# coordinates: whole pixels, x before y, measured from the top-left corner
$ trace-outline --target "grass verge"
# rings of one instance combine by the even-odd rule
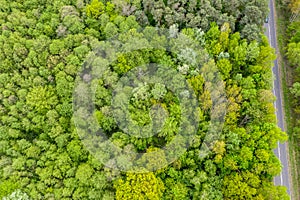
[[[288,16],[285,15],[278,1],[276,1],[277,25],[277,38],[280,54],[278,61],[281,72],[282,78],[281,82],[283,95],[284,99],[285,123],[286,131],[289,136],[288,146],[289,148],[289,158],[291,178],[292,182],[291,189],[293,199],[300,199],[300,152],[298,148],[299,144],[296,137],[295,137],[293,129],[294,129],[296,116],[293,112],[293,106],[291,101],[292,97],[289,91],[289,89],[293,82],[293,69],[288,65],[284,55],[285,55],[285,48],[288,42],[286,32],[289,21]]]

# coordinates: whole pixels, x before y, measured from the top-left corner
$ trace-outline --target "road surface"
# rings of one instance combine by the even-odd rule
[[[273,88],[273,92],[276,97],[276,102],[274,102],[274,106],[276,111],[277,123],[280,128],[284,131],[285,131],[284,122],[284,115],[282,99],[281,87],[281,83],[280,81],[281,79],[279,70],[280,70],[277,59],[274,62],[273,73],[274,79]],[[275,185],[279,185],[286,186],[287,188],[288,194],[291,195],[290,186],[290,180],[288,164],[288,150],[287,143],[282,144],[278,142],[278,148],[274,150],[274,151],[276,155],[280,160],[282,165],[282,170],[280,175],[276,177],[275,177],[274,181]],[[273,0],[270,0],[269,4],[269,8],[270,10],[268,23],[265,23],[266,33],[267,36],[272,47],[276,49],[276,53],[279,53],[277,46],[276,35],[276,27],[275,29],[276,24],[274,14],[275,7],[274,2]]]

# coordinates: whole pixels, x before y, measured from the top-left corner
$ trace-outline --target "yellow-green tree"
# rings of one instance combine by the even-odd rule
[[[104,13],[105,9],[105,7],[103,3],[98,0],[92,0],[91,4],[90,4],[86,6],[86,10],[87,16],[95,18],[97,18],[102,14]]]
[[[291,9],[292,12],[294,13],[298,13],[300,10],[300,0],[291,0],[290,3],[290,5],[289,5]]]
[[[165,189],[162,181],[153,174],[155,173],[150,172],[148,173],[128,173],[126,174],[126,178],[125,180],[121,179],[117,180],[114,185],[114,187],[116,190],[116,200],[160,200]]]

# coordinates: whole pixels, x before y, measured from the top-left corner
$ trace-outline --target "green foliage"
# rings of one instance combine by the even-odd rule
[[[210,30],[210,23],[215,21],[217,25],[222,26],[226,21],[233,31],[237,31],[241,32],[243,38],[247,39],[249,41],[256,40],[260,40],[261,26],[265,18],[268,14],[268,2],[264,0],[256,1],[252,0],[248,1],[242,1],[236,0],[228,2],[222,1],[205,0],[200,2],[195,0],[189,1],[182,0],[184,1],[160,0],[159,1],[151,0],[145,1],[140,0],[128,1],[124,2],[118,1],[115,2],[121,13],[124,16],[134,15],[138,20],[138,22],[144,26],[149,25],[155,26],[156,25],[163,27],[169,27],[175,24],[179,25],[179,29],[190,28],[200,28],[206,31]]]
[[[8,196],[15,190],[19,188],[19,184],[15,182],[8,180],[3,180],[5,181],[1,181],[0,186],[0,198],[2,198],[6,196]]]
[[[94,170],[87,164],[81,164],[78,168],[75,176],[80,182],[86,185],[88,185],[91,177],[94,173]]]
[[[300,97],[300,83],[299,82],[295,82],[297,83],[294,83],[292,89],[291,87],[291,92],[295,97],[296,98]]]
[[[260,25],[266,13],[267,1],[197,1],[193,0],[189,1],[108,1],[92,0],[88,5],[82,0],[74,1],[62,0],[46,1],[26,0],[24,1],[1,1],[0,16],[0,196],[9,199],[106,199],[270,199],[286,199],[287,195],[284,189],[273,185],[272,178],[280,172],[280,163],[271,150],[276,147],[278,140],[285,141],[287,136],[274,124],[275,120],[273,104],[274,98],[271,92],[271,67],[275,58],[275,53],[261,33]],[[191,116],[198,112],[199,127],[191,145],[183,155],[172,163],[156,172],[142,173],[121,173],[105,167],[88,151],[79,138],[81,130],[75,128],[72,104],[76,77],[82,66],[86,65],[86,58],[92,50],[101,50],[106,40],[116,37],[121,41],[130,45],[124,46],[125,53],[119,53],[112,64],[104,58],[96,58],[91,65],[92,74],[102,74],[102,78],[93,82],[95,89],[94,103],[95,107],[94,117],[106,135],[115,145],[138,153],[155,152],[173,140],[185,122],[181,120],[182,109],[178,98],[172,90],[160,82],[144,83],[132,88],[132,93],[129,99],[128,109],[132,124],[129,128],[142,127],[146,135],[151,133],[151,123],[158,123],[157,134],[148,138],[138,138],[124,132],[117,122],[111,104],[116,86],[121,77],[137,67],[152,63],[163,64],[179,73],[170,80],[171,85],[182,87],[184,83],[178,77],[184,77],[199,102],[199,106],[191,112]],[[218,103],[211,98],[219,92],[208,89],[211,83],[206,80],[207,76],[214,80],[215,70],[219,71],[221,79],[220,84],[224,84],[228,102],[223,130],[219,130],[221,138],[212,138],[208,133],[211,110],[213,105]],[[149,169],[155,169],[163,163],[167,164],[166,155],[159,150],[155,156],[150,157],[145,166]],[[187,46],[200,45],[201,58],[195,60],[191,51],[182,48],[186,43],[186,37],[179,36],[180,32],[194,41]],[[298,38],[296,35],[290,46],[288,56],[297,69]],[[170,27],[171,38],[157,34],[156,27]],[[205,139],[213,143],[208,148],[209,154],[203,158],[202,146]],[[88,93],[82,86],[76,90],[84,102]],[[295,98],[299,96],[299,86],[296,82],[291,90]],[[207,70],[207,74],[202,74],[197,68],[199,63],[202,68]],[[104,71],[97,71],[98,65],[107,66]],[[91,120],[87,119],[79,122],[88,126]],[[85,75],[83,80],[89,83],[91,76]],[[291,29],[291,33],[297,33],[295,24]]]
[[[86,12],[88,17],[92,17],[97,18],[102,14],[103,14],[105,10],[105,6],[104,5],[101,1],[99,3],[99,0],[92,0],[90,4],[86,6]]]
[[[263,195],[264,199],[267,199],[282,200],[280,199],[285,200],[291,199],[290,198],[286,191],[287,190],[286,187],[282,186],[274,186],[269,184],[271,183],[265,183],[265,185],[261,188]]]
[[[17,190],[15,191],[8,196],[4,197],[3,200],[30,200],[29,196],[25,193],[24,193],[19,190]]]
[[[39,86],[31,89],[31,91],[27,94],[26,98],[26,102],[28,106],[29,106],[34,110],[39,113],[43,113],[43,114],[48,110],[55,106],[57,102],[56,96],[54,96],[54,89],[53,91],[52,87],[43,87]]]
[[[189,199],[188,196],[188,189],[185,185],[185,184],[178,182],[174,182],[174,180],[172,179],[166,179],[165,181],[169,189],[165,193],[165,197],[162,199],[180,199],[185,200]]]
[[[160,200],[165,189],[164,186],[163,182],[152,173],[140,173],[142,174],[127,173],[125,179],[126,180],[121,179],[117,180],[114,186],[116,189],[116,199],[119,200],[131,200],[129,199],[137,200],[141,199],[142,200],[146,199],[153,200]]]
[[[292,42],[293,43],[289,43],[287,48],[288,48],[287,52],[287,56],[291,65],[297,67],[299,67],[300,59],[299,60],[300,48],[300,42],[296,43]]]

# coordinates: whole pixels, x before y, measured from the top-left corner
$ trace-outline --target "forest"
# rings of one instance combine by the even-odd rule
[[[268,14],[268,0],[189,0],[111,0],[52,0],[0,0],[0,198],[6,200],[48,199],[69,200],[99,199],[136,200],[196,200],[201,199],[286,200],[290,199],[284,186],[274,186],[273,178],[281,172],[281,164],[273,151],[279,141],[286,141],[288,136],[277,127],[273,104],[275,98],[272,92],[272,68],[276,52],[269,44],[262,27],[265,18]],[[288,55],[297,68],[299,56],[293,57],[299,49],[299,31],[290,26],[292,37]],[[300,96],[299,87],[295,82],[294,94]],[[133,166],[128,160],[135,160],[138,166]],[[116,155],[126,152],[126,156]]]

